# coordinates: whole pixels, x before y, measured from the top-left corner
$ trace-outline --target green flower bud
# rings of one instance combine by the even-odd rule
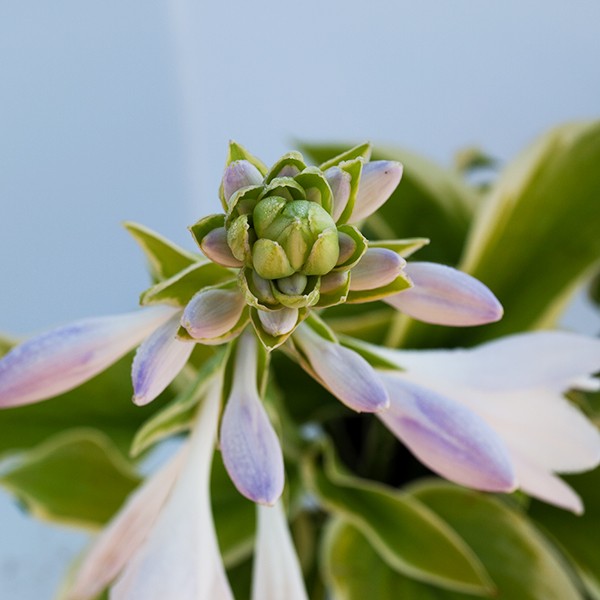
[[[254,244],[253,253],[254,266],[260,275],[266,278],[284,278],[296,271],[304,275],[322,275],[327,273],[336,265],[339,255],[339,246],[336,226],[331,216],[319,204],[305,200],[286,201],[283,197],[272,196],[259,201],[253,212],[253,225],[258,241]],[[293,272],[284,274],[285,268],[275,276],[266,275],[265,262],[271,267],[276,264],[282,267],[289,265]],[[260,254],[254,251],[257,245],[267,240],[277,244],[260,244]],[[287,264],[283,261],[279,248],[281,248],[287,259]],[[258,257],[260,266],[255,262]],[[274,271],[270,267],[269,274]],[[270,254],[266,255],[267,249]]]

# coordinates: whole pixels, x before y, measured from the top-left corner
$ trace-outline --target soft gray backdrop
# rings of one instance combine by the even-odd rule
[[[228,140],[233,137],[270,163],[295,140],[370,140],[399,144],[449,163],[456,148],[476,143],[505,160],[538,134],[559,121],[597,117],[600,106],[599,37],[600,5],[596,0],[475,2],[471,0],[405,2],[317,0],[289,3],[274,1],[206,3],[191,0],[87,2],[26,0],[0,3],[0,282],[0,331],[24,334],[79,317],[130,310],[146,282],[141,256],[118,223],[124,219],[138,220],[191,247],[185,227],[207,212],[217,209],[217,191]],[[44,526],[20,514],[8,495],[0,494],[0,597],[15,600],[50,599],[67,561],[85,542],[84,536]],[[579,318],[580,327],[591,330],[593,326],[587,315]]]

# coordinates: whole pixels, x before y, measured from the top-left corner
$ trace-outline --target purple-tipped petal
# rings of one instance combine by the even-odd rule
[[[390,408],[377,414],[384,423],[425,465],[446,478],[462,485],[486,491],[505,492],[515,490],[516,481],[508,449],[500,437],[484,420],[468,409],[442,395],[402,379],[401,374],[381,373],[381,377],[390,395]]]
[[[274,504],[281,495],[284,484],[284,465],[280,443],[267,415],[258,393],[256,380],[257,358],[257,343],[253,333],[246,333],[240,339],[237,351],[233,385],[222,419],[220,434],[220,445],[224,464],[234,484],[241,493],[254,502],[270,505]]]
[[[133,493],[112,520],[103,530],[82,562],[67,594],[67,600],[95,600],[119,574],[141,546],[149,534],[180,472],[186,452],[185,447],[159,471],[147,479],[142,486]]]
[[[258,523],[255,554],[252,581],[252,600],[308,600],[300,565],[288,527],[287,520],[280,502],[273,507],[257,506],[257,519]]]
[[[308,359],[312,368],[330,392],[350,408],[358,412],[376,412],[387,408],[389,404],[388,394],[380,379],[379,375],[367,361],[357,353],[336,343],[326,340],[318,335],[306,325],[300,325],[294,335],[294,339],[302,349]]]
[[[277,337],[289,333],[295,326],[298,320],[298,309],[292,308],[284,308],[274,311],[268,311],[258,310],[258,317],[265,331],[271,335]]]
[[[209,259],[218,264],[225,267],[240,267],[244,264],[234,256],[227,242],[227,233],[225,227],[219,227],[209,232],[202,240],[200,247],[202,251]]]
[[[173,308],[153,307],[123,315],[85,319],[55,329],[26,341],[9,352],[0,362],[0,407],[4,408],[27,404],[47,399],[75,388],[95,376],[132,349],[173,314]]]
[[[256,167],[246,160],[239,160],[233,162],[227,166],[222,180],[223,186],[223,191],[226,202],[228,202],[233,194],[241,188],[253,185],[258,185],[263,181],[263,177]]]
[[[226,334],[234,327],[239,320],[245,305],[245,300],[238,290],[209,289],[197,293],[186,306],[183,313],[181,324],[193,338],[199,340],[216,338]]]
[[[193,343],[180,341],[176,336],[180,325],[180,316],[178,312],[144,341],[137,351],[132,364],[132,378],[134,390],[134,402],[139,405],[144,405],[152,401],[166,388],[185,365],[194,347]]]
[[[369,290],[384,286],[392,282],[399,275],[406,263],[406,261],[396,253],[388,249],[380,248],[369,248],[362,257],[358,263],[351,271],[350,289],[354,291]]]
[[[337,222],[347,205],[351,191],[351,177],[349,173],[337,167],[332,167],[325,172],[325,176],[331,188],[333,195],[333,203],[332,216],[334,221]]]
[[[415,286],[383,300],[390,305],[416,319],[429,323],[454,326],[475,326],[498,321],[503,315],[502,306],[490,290],[483,283],[469,275],[447,266],[424,262],[414,262],[406,264],[405,271]]]
[[[393,161],[374,161],[365,164],[363,167],[358,191],[353,211],[349,223],[355,223],[369,216],[385,203],[398,185],[402,176],[403,168],[401,164]]]

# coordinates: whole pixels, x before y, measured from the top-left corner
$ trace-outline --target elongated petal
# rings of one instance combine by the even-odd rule
[[[283,457],[279,440],[269,420],[258,393],[256,381],[257,355],[257,342],[252,333],[246,333],[241,337],[237,351],[233,385],[222,419],[220,435],[220,446],[225,466],[233,482],[242,494],[255,502],[270,505],[274,504],[282,493],[284,484],[284,470]]]
[[[351,271],[350,289],[354,291],[365,290],[369,290],[384,286],[392,282],[400,273],[402,269],[406,264],[406,261],[396,253],[390,250],[382,248],[369,248],[365,253],[358,263]]]
[[[16,347],[0,361],[0,407],[18,406],[44,400],[73,389],[102,371],[132,349],[173,314],[173,308],[153,307],[123,315],[85,319],[63,326],[33,338]]]
[[[307,325],[300,325],[294,335],[294,340],[299,344],[309,361],[312,368],[330,392],[350,408],[358,412],[375,412],[385,409],[389,404],[388,394],[382,383],[378,374],[365,359],[355,352],[336,343],[324,339],[311,330]]]
[[[272,507],[257,506],[257,512],[258,530],[257,535],[252,584],[252,600],[309,600],[305,587],[297,555],[291,538],[283,508],[280,502]]]
[[[542,468],[538,467],[519,456],[515,456],[515,466],[521,489],[530,495],[570,511],[579,515],[583,513],[583,504],[580,497],[571,487],[558,477]]]
[[[401,373],[395,374],[382,373],[381,377],[389,393],[391,406],[377,415],[392,432],[407,445],[418,458],[430,468],[450,480],[466,486],[487,491],[505,492],[515,490],[516,481],[508,450],[501,438],[485,421],[476,414],[447,397],[405,380]]]
[[[503,311],[502,307],[491,291],[477,279],[450,267],[433,263],[413,262],[406,265],[405,269],[415,286],[383,300],[390,305],[416,319],[429,323],[454,326],[473,326],[497,321],[502,317]]]
[[[261,174],[256,167],[246,160],[239,160],[231,163],[226,169],[222,180],[223,186],[223,191],[225,199],[228,203],[233,194],[240,189],[247,186],[256,185],[260,184],[263,179]]]
[[[283,308],[276,311],[266,311],[258,310],[258,316],[260,321],[266,332],[273,336],[279,336],[290,332],[294,327],[298,320],[298,310],[293,308]]]
[[[333,195],[333,206],[332,215],[334,222],[337,222],[347,205],[351,191],[351,177],[349,173],[337,167],[332,167],[325,172],[325,176],[331,188]]]
[[[167,599],[188,600],[234,600],[225,575],[212,518],[209,489],[210,468],[212,459],[220,405],[221,383],[219,379],[212,386],[203,402],[191,440],[188,456],[173,490],[163,508],[153,529],[141,548],[122,573],[111,592],[110,600],[163,600]]]
[[[180,326],[180,313],[178,312],[146,339],[138,349],[134,358],[132,368],[132,378],[134,390],[134,402],[139,405],[144,405],[152,401],[166,388],[185,365],[194,347],[193,343],[181,341],[175,337]]]
[[[349,223],[355,223],[367,217],[373,213],[384,204],[398,185],[402,176],[402,164],[391,161],[374,161],[366,163],[363,167],[358,191],[353,211]]]
[[[179,474],[187,448],[183,448],[159,471],[147,479],[145,483],[129,497],[125,504],[97,538],[81,564],[67,596],[67,600],[94,600],[119,574],[128,562],[132,558],[148,536]]]
[[[508,336],[489,342],[472,349],[417,351],[395,350],[383,348],[372,349],[395,364],[413,373],[424,374],[429,380],[433,378],[464,387],[495,391],[545,388],[563,392],[572,386],[578,388],[581,383],[591,385],[588,376],[600,370],[600,340],[578,334],[556,331],[539,331]]]
[[[207,339],[216,338],[229,332],[240,319],[245,303],[242,294],[237,290],[209,289],[196,294],[184,309],[181,324],[194,339]]]

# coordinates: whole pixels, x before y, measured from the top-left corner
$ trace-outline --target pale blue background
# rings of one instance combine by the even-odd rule
[[[128,0],[95,2],[6,0],[0,4],[0,239],[0,330],[22,335],[72,318],[132,309],[146,281],[142,258],[118,223],[126,219],[138,220],[191,247],[185,227],[210,210],[218,210],[216,193],[229,138],[234,138],[269,162],[288,149],[292,140],[370,140],[404,145],[448,164],[456,148],[475,143],[506,160],[538,134],[557,122],[598,116],[600,105],[599,37],[600,5],[596,0],[478,2],[471,0],[405,2],[314,0],[303,2],[213,2]],[[49,599],[69,557],[81,546],[84,537],[53,530],[22,516],[4,493],[0,497],[0,597],[20,600]],[[580,328],[595,328],[589,317],[579,317]]]

